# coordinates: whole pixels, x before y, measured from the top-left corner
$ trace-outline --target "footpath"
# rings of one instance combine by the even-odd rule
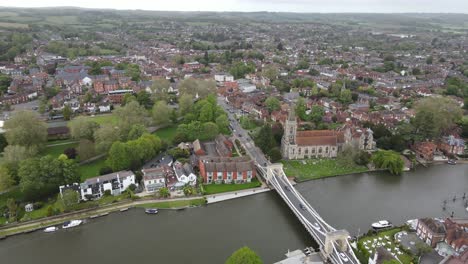
[[[205,198],[208,205],[209,204],[234,199],[248,196],[269,191],[270,189],[266,187],[258,187],[260,188],[249,189],[232,192],[203,196],[197,196],[180,198],[164,199],[145,199],[126,201],[98,207],[96,208],[91,208],[59,215],[30,221],[22,223],[10,224],[0,228],[0,240],[10,236],[23,233],[27,233],[43,229],[46,227],[56,225],[72,219],[80,219],[93,218],[107,215],[114,212],[120,213],[120,210],[125,210],[140,205],[155,203],[181,201],[195,200]]]

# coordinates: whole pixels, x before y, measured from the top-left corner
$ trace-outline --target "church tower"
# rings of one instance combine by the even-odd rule
[[[288,117],[285,122],[284,132],[282,140],[282,152],[283,158],[289,158],[290,146],[296,144],[297,121],[295,114],[294,107],[295,106],[291,106],[291,108],[289,112]]]

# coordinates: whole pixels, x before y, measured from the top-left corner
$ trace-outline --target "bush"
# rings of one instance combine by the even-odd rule
[[[77,152],[75,148],[68,148],[64,150],[64,154],[69,158],[67,159],[75,159],[77,155]]]
[[[104,196],[110,196],[111,195],[111,191],[109,190],[105,190],[104,193],[103,197]]]
[[[49,205],[47,208],[47,217],[53,216],[55,213],[54,209],[53,209],[52,205]]]
[[[113,172],[111,168],[109,166],[105,166],[101,168],[100,167],[99,174],[101,175],[105,175]]]
[[[33,208],[36,210],[42,208],[44,204],[43,202],[36,202],[33,204]]]
[[[128,188],[130,190],[133,192],[134,192],[136,188],[137,188],[135,184],[131,184]]]

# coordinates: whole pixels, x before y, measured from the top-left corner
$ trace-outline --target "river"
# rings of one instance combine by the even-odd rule
[[[29,263],[43,264],[114,263],[195,263],[214,264],[223,263],[228,256],[239,247],[246,245],[253,248],[267,264],[282,259],[288,249],[304,248],[314,243],[297,220],[276,193],[269,192],[252,196],[182,211],[163,210],[157,215],[145,215],[142,209],[133,209],[127,212],[114,214],[90,221],[77,228],[50,233],[37,232],[8,238],[0,242],[0,263],[24,264]],[[394,176],[384,172],[359,174],[322,179],[298,184],[297,188],[326,220],[337,228],[345,228],[355,235],[359,231],[367,231],[371,222],[380,219],[386,219],[398,224],[410,218],[448,216],[453,210],[456,216],[468,217],[460,197],[453,203],[451,199],[455,194],[459,197],[468,192],[468,165],[439,165],[428,168],[420,168],[416,171],[405,173],[401,176]],[[448,200],[446,212],[441,209],[444,198]]]

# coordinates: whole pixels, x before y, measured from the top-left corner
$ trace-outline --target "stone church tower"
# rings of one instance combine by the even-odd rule
[[[295,114],[294,107],[292,106],[289,112],[288,117],[285,122],[284,132],[282,140],[282,149],[281,147],[283,159],[284,158],[288,158],[289,157],[289,153],[291,150],[291,146],[295,146],[296,144],[297,121]]]

